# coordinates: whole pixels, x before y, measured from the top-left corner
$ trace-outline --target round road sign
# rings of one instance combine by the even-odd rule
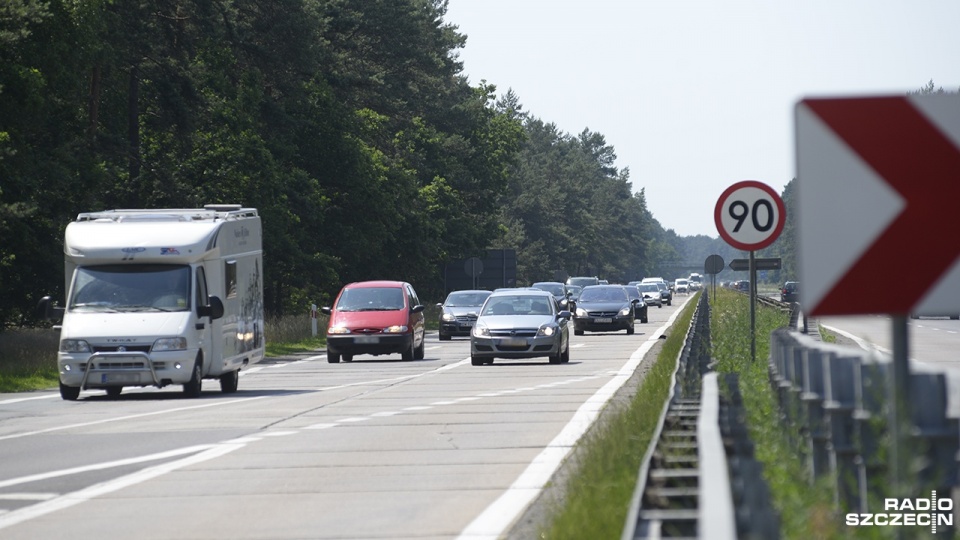
[[[716,275],[723,271],[725,264],[723,258],[719,255],[714,254],[707,257],[704,263],[704,273],[710,275]]]
[[[768,246],[778,238],[784,226],[786,214],[782,199],[774,190],[765,184],[757,181],[749,180],[736,183],[723,192],[715,206],[715,223],[722,238],[733,247],[748,251],[756,251]]]

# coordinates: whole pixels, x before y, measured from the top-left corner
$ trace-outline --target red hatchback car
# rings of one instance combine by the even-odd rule
[[[423,358],[425,337],[424,308],[410,283],[395,281],[366,281],[346,285],[339,293],[333,307],[322,307],[321,311],[330,316],[327,332],[327,358],[329,363],[339,363],[341,359],[349,363],[356,354],[382,355],[399,353],[405,361]]]

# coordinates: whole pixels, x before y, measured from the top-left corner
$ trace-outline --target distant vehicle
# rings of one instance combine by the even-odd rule
[[[570,286],[571,285],[582,287],[593,285],[598,285],[600,280],[595,276],[593,277],[569,277],[566,281],[566,285]]]
[[[536,282],[531,285],[531,287],[549,292],[553,295],[557,303],[559,310],[572,310],[572,306],[570,306],[570,294],[566,285],[560,282]]]
[[[551,364],[567,363],[570,359],[568,322],[572,313],[568,311],[557,311],[553,297],[549,292],[533,289],[519,289],[494,292],[486,300],[471,334],[471,365],[493,364],[495,358],[523,359],[547,356]]]
[[[60,397],[75,402],[83,389],[103,389],[109,398],[118,397],[124,387],[182,385],[185,397],[200,397],[203,379],[218,379],[222,393],[237,392],[240,371],[260,361],[264,357],[263,270],[261,222],[256,209],[232,205],[208,205],[201,209],[130,209],[82,213],[66,227],[64,240],[66,308],[54,308],[49,296],[40,301],[46,315],[63,314],[58,355]]]
[[[623,329],[629,335],[634,334],[635,314],[633,305],[622,285],[596,285],[585,287],[581,293],[574,318],[573,317],[575,335],[581,335],[586,331],[615,331]]]
[[[634,303],[634,311],[635,319],[640,321],[642,323],[648,323],[648,308],[637,285],[623,285],[624,289],[626,290],[631,301],[637,300]]]
[[[692,292],[698,290],[702,288],[702,278],[701,274],[697,273],[691,273],[688,278],[689,288]]]
[[[750,280],[740,280],[735,283],[735,288],[740,291],[745,292],[750,292]]]
[[[637,286],[641,293],[645,303],[649,305],[654,305],[659,308],[661,308],[663,304],[662,295],[659,287],[656,282],[649,282],[647,283],[641,283]]]
[[[454,336],[469,336],[483,303],[492,292],[484,290],[462,290],[449,293],[445,301],[437,306],[441,309],[439,331],[439,340],[449,340]]]
[[[350,362],[356,354],[382,355],[399,353],[404,361],[424,358],[425,341],[424,308],[410,283],[395,281],[367,281],[348,284],[342,288],[332,307],[322,307],[320,311],[330,315],[327,333],[327,358],[329,363]]]
[[[582,290],[582,286],[572,285],[566,285],[567,289],[571,293],[570,300],[575,304]]]
[[[799,282],[793,281],[786,281],[780,291],[780,302],[797,302],[799,299]]]
[[[671,307],[672,303],[673,291],[669,288],[667,282],[662,281],[654,283],[660,288],[662,302]]]
[[[674,291],[677,293],[681,293],[685,294],[689,292],[690,288],[690,282],[686,279],[679,278],[675,280],[674,285]]]

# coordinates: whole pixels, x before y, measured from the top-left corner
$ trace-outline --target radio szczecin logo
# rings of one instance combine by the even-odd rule
[[[938,526],[953,527],[953,511],[954,507],[952,497],[938,498],[937,491],[932,491],[930,498],[904,499],[889,498],[884,500],[883,512],[873,513],[850,513],[846,514],[845,522],[847,526],[865,526],[894,527],[901,526],[908,527],[913,526],[930,527],[932,533],[936,534]]]

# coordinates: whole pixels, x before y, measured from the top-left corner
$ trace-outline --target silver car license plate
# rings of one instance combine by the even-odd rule
[[[517,347],[526,346],[528,342],[524,339],[518,338],[505,338],[500,340],[500,346],[511,347]]]
[[[599,324],[609,324],[613,322],[614,321],[610,318],[594,318],[594,323]]]

